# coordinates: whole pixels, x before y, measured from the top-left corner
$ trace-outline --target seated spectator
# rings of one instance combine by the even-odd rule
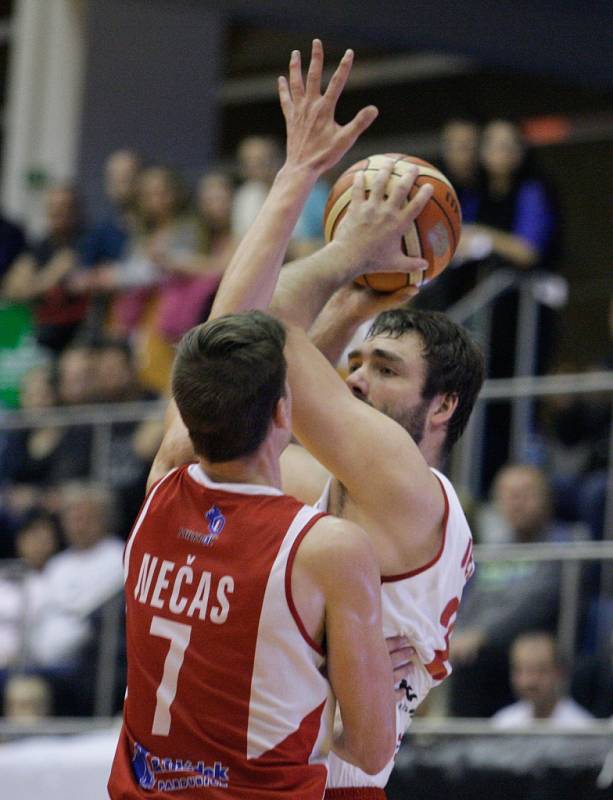
[[[125,247],[137,221],[136,214],[136,193],[138,177],[141,169],[140,157],[133,151],[125,149],[112,152],[105,162],[105,191],[111,210],[107,217],[95,225],[85,239],[82,251],[82,260],[85,266],[92,268],[115,264],[124,255]]]
[[[41,486],[48,486],[65,481],[89,476],[91,467],[92,428],[86,425],[63,426],[43,426],[31,429],[12,431],[7,435],[0,459],[0,479],[17,483],[35,483]],[[71,345],[62,353],[57,362],[54,387],[48,368],[40,367],[26,376],[22,398],[23,409],[43,409],[58,403],[65,407],[87,403],[94,399],[94,363],[91,349],[83,345]]]
[[[200,261],[197,273],[217,275],[220,279],[236,248],[236,241],[232,234],[232,211],[234,195],[234,187],[229,177],[223,172],[213,171],[203,175],[199,181],[197,193],[197,209],[199,229],[199,240],[198,253]]]
[[[88,326],[95,336],[104,328],[110,295],[106,289],[107,283],[106,274],[109,267],[112,271],[118,262],[124,257],[127,244],[137,224],[136,203],[136,190],[138,177],[141,169],[141,160],[137,153],[128,149],[121,149],[109,154],[105,164],[105,193],[110,205],[110,213],[95,225],[85,238],[81,252],[81,263],[85,269],[80,272],[74,284],[92,291],[93,295],[88,322]]]
[[[48,682],[39,675],[17,674],[10,677],[5,684],[4,691],[4,718],[13,722],[30,723],[49,717],[53,710],[52,693]]]
[[[508,673],[508,650],[515,637],[530,630],[539,629],[554,630],[559,607],[560,569],[558,562],[496,561],[479,564],[462,602],[451,643],[451,661],[454,670],[451,687],[451,707],[454,715],[487,717],[511,700]],[[510,534],[510,542],[526,544],[567,537],[565,530],[552,521],[549,495],[544,478],[531,468],[507,467],[496,479],[494,492],[497,509]]]
[[[494,513],[482,514],[477,526],[479,542],[496,543],[510,542],[519,543],[534,541],[565,542],[590,538],[588,530],[585,526],[559,521],[553,517],[553,507],[552,492],[548,478],[541,469],[528,464],[513,464],[502,468],[496,477],[494,484]]]
[[[502,729],[520,727],[535,720],[547,720],[559,727],[586,727],[593,716],[570,697],[564,695],[565,671],[557,649],[555,638],[548,632],[537,631],[521,635],[515,639],[511,647],[510,658],[512,689],[519,701],[499,710],[492,718],[493,726]]]
[[[159,419],[138,422],[116,422],[111,425],[110,462],[108,472],[108,483],[116,498],[116,532],[119,537],[127,537],[144,497],[147,476],[151,463],[160,444],[163,432],[163,424]],[[142,388],[138,381],[131,351],[127,343],[117,340],[105,340],[96,344],[95,351],[98,402],[117,403],[152,400],[157,398],[155,394]]]
[[[35,620],[46,600],[42,571],[51,557],[58,551],[60,543],[60,529],[57,521],[52,515],[40,510],[32,510],[25,519],[15,537],[15,552],[20,561],[18,569],[14,569],[7,575],[0,576],[0,670],[18,663],[23,651],[23,636],[29,624],[30,618]]]
[[[123,579],[122,558],[123,542],[110,534],[112,496],[106,488],[91,484],[69,484],[64,488],[61,520],[68,548],[50,559],[43,570],[45,601],[36,619],[32,620],[27,633],[27,649],[30,666],[58,667],[73,664],[80,651],[88,642],[92,632],[90,616],[100,606],[122,588]]]
[[[79,262],[79,248],[83,239],[83,226],[78,196],[74,187],[59,185],[48,190],[46,198],[47,231],[44,237],[25,254],[19,257],[9,270],[2,285],[2,296],[12,302],[31,304],[34,311],[38,343],[56,353],[60,353],[74,337],[86,317],[89,299],[78,291],[71,288],[70,280],[77,270]]]
[[[194,287],[197,277],[187,276],[176,268],[197,253],[198,233],[195,221],[185,214],[186,204],[186,193],[179,176],[166,167],[156,166],[144,170],[138,181],[138,200],[139,230],[129,240],[124,257],[114,271],[114,283],[108,287],[118,291],[119,295],[113,306],[113,328],[116,335],[132,337],[140,358],[139,377],[152,390],[162,392],[166,390],[173,357],[172,345],[176,338],[199,320],[202,302]]]
[[[241,141],[237,150],[237,157],[240,173],[243,181],[235,193],[232,218],[232,232],[237,241],[241,240],[250,227],[264,202],[276,174],[282,162],[282,154],[277,141],[271,137],[257,136],[250,136]]]
[[[462,221],[464,226],[475,223],[483,184],[483,171],[479,161],[480,129],[474,121],[459,118],[448,121],[441,130],[440,145],[440,168],[452,183],[458,197],[462,212]],[[447,270],[434,281],[420,289],[420,294],[412,301],[420,308],[445,311],[457,302],[474,286],[475,277],[471,270],[463,267],[463,258],[458,257],[452,261]]]
[[[524,274],[537,269],[555,270],[555,249],[559,247],[560,237],[556,206],[551,189],[533,167],[519,128],[509,120],[494,120],[483,129],[480,155],[485,174],[474,219],[463,227],[455,261],[464,263],[458,271],[467,290],[492,272],[502,268]],[[515,369],[519,293],[516,289],[507,291],[492,304],[488,359],[488,378],[512,377]],[[511,419],[510,404],[494,403],[487,406],[485,424],[482,493],[486,493],[496,472],[509,458]],[[524,347],[534,349],[534,372],[541,373],[546,370],[555,338],[555,308],[564,303],[565,286],[563,281],[557,292],[543,293],[537,304],[537,335]]]

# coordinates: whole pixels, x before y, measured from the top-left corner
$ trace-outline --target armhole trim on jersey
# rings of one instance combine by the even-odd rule
[[[399,581],[413,577],[433,567],[440,559],[444,551],[446,540],[450,506],[448,496],[442,481],[435,473],[434,474],[441,488],[444,499],[444,513],[442,523],[442,540],[440,548],[432,560],[424,565],[414,570],[402,574],[387,576],[382,576],[381,581],[383,583]]]
[[[304,537],[317,521],[319,521],[322,517],[327,516],[327,512],[319,512],[312,517],[305,525],[297,536],[288,555],[285,571],[285,589],[286,599],[291,614],[302,636],[310,647],[316,651],[321,657],[325,655],[323,647],[313,640],[308,633],[295,605],[291,588],[291,579],[294,562],[297,550]]]
[[[123,563],[124,569],[124,583],[128,578],[129,560],[134,540],[141,526],[153,498],[161,484],[172,474],[177,471],[180,467],[174,467],[162,477],[157,480],[152,486],[147,494],[140,511],[137,519],[133,527],[124,549]]]

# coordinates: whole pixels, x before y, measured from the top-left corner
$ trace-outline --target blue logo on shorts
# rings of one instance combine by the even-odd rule
[[[154,756],[141,745],[135,741],[133,748],[132,767],[134,775],[140,787],[147,790],[155,788],[159,792],[172,792],[195,788],[215,787],[225,789],[229,788],[229,767],[225,766],[219,761],[207,765],[203,760],[193,761],[188,759]]]
[[[205,516],[207,520],[209,533],[217,537],[223,530],[226,521],[224,516],[217,506],[213,506],[206,512]]]
[[[135,777],[142,789],[150,789],[154,787],[156,780],[152,769],[149,762],[149,752],[139,744],[135,742],[132,760],[132,767]]]

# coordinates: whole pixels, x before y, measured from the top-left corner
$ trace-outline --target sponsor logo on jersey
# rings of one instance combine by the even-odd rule
[[[229,768],[223,765],[221,761],[216,761],[211,765],[206,765],[204,761],[194,762],[190,760],[154,756],[135,741],[132,760],[132,767],[134,775],[140,787],[147,790],[155,788],[159,791],[171,792],[189,788],[202,788],[207,787],[228,788],[229,782]],[[176,773],[185,773],[180,776]]]
[[[208,525],[209,533],[215,536],[219,536],[224,528],[226,520],[220,509],[216,506],[212,506],[206,513],[205,515]]]

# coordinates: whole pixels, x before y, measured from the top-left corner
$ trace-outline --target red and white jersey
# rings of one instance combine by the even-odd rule
[[[456,617],[464,587],[474,570],[471,533],[456,493],[448,479],[436,470],[432,470],[440,482],[445,498],[442,544],[439,551],[431,562],[409,573],[382,577],[382,611],[385,637],[405,635],[418,654],[406,689],[406,698],[397,704],[397,752],[404,734],[418,705],[422,702],[432,687],[440,683],[451,671],[449,660],[449,639]],[[329,759],[329,787],[385,787],[393,766],[393,759],[378,775],[368,775],[358,768],[343,761],[331,753]],[[316,506],[321,510],[327,509],[330,483]]]
[[[127,621],[128,687],[124,709],[124,721],[109,782],[112,800],[139,798],[295,798],[317,800],[323,797],[327,775],[326,760],[332,733],[334,702],[329,684],[320,671],[324,658],[322,649],[310,639],[296,611],[291,594],[291,570],[298,544],[322,513],[268,486],[212,483],[197,463],[174,470],[151,489],[127,543],[124,560]]]

